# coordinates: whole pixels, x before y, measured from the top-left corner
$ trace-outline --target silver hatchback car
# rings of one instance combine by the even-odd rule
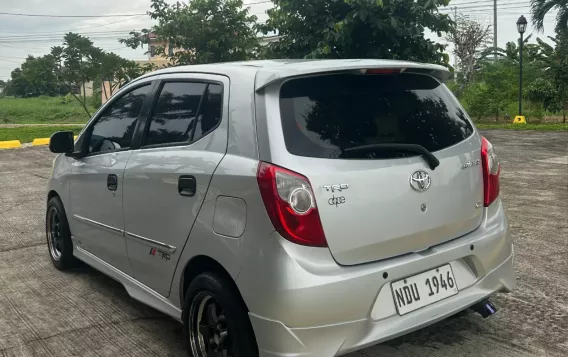
[[[49,148],[57,154],[47,196],[46,233],[51,260],[58,269],[68,269],[79,259],[122,283],[131,296],[183,323],[189,357],[223,356],[246,357],[306,356],[328,357],[341,355],[414,331],[472,306],[485,317],[495,312],[487,297],[497,292],[508,292],[516,286],[512,241],[499,194],[500,167],[491,144],[475,128],[465,111],[443,83],[452,75],[442,66],[387,60],[290,60],[229,63],[168,68],[140,77],[121,89],[96,113],[74,143],[71,132],[54,133]]]

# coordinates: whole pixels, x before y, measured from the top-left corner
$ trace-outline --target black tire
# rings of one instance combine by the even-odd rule
[[[60,270],[66,270],[76,266],[77,261],[73,254],[73,246],[68,222],[63,205],[59,197],[55,196],[48,201],[46,213],[46,235],[48,247],[48,252],[54,266]]]
[[[258,349],[253,329],[249,318],[247,309],[233,282],[228,282],[216,273],[204,273],[199,275],[191,282],[186,294],[183,312],[183,327],[186,344],[189,357],[207,357],[209,352],[214,348],[227,349],[227,357],[258,357]],[[216,329],[211,327],[206,327],[206,315],[210,315],[211,305],[216,305],[214,309],[217,313],[219,324]],[[228,331],[221,343],[221,346],[205,342],[207,339],[211,341],[219,338],[222,334],[216,335],[213,331]],[[207,310],[201,317],[199,310]],[[199,345],[199,340],[205,343]],[[218,356],[225,356],[221,352]]]

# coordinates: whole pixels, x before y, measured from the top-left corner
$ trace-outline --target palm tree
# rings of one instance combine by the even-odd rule
[[[544,27],[544,18],[546,14],[552,10],[558,10],[556,20],[555,31],[558,33],[568,33],[568,0],[531,0],[531,11],[533,20],[538,31],[542,31]]]

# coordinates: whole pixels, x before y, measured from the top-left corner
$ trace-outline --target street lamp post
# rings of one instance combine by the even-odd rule
[[[522,117],[522,79],[523,57],[523,35],[526,29],[527,25],[527,19],[522,15],[517,21],[516,26],[517,24],[517,29],[520,34],[520,60],[519,93],[519,106],[518,115]]]

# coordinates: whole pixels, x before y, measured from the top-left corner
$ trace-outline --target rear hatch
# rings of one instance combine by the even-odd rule
[[[312,185],[324,232],[331,252],[337,262],[344,265],[353,265],[420,251],[475,230],[481,224],[483,201],[483,180],[480,159],[480,140],[463,109],[446,87],[433,77],[417,73],[361,74],[348,73],[323,75],[287,80],[280,88],[280,112],[284,142],[289,157],[283,165],[306,176]],[[418,144],[433,154],[439,161],[439,166],[434,167],[418,152],[394,149],[392,144]]]

